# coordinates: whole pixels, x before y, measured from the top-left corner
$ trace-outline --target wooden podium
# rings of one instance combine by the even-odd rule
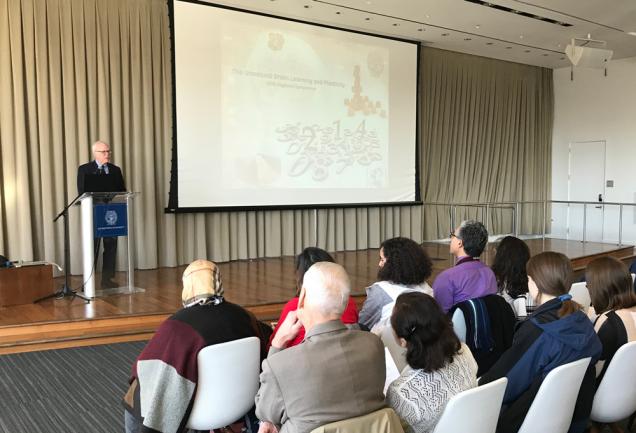
[[[4,269],[0,269],[0,307],[33,303],[35,300],[48,295],[54,291],[53,278],[53,270],[52,265],[42,265],[24,266]]]

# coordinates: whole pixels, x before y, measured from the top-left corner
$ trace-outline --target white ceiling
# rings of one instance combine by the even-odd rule
[[[489,3],[571,24],[567,27],[461,0],[206,0],[209,2],[344,28],[420,41],[430,46],[516,62],[553,68],[570,66],[562,51],[572,38],[585,38],[589,33],[593,39],[606,41],[608,49],[614,50],[614,59],[636,56],[636,36],[628,33],[636,31],[636,0],[488,0]]]

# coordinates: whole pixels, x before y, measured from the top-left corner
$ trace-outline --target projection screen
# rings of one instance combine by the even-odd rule
[[[169,211],[195,211],[234,208],[273,208],[400,204],[419,202],[417,158],[418,43],[349,31],[206,4],[176,0],[172,3],[174,88],[174,142]]]

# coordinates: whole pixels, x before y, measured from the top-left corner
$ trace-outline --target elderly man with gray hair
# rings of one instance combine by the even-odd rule
[[[496,277],[490,268],[479,260],[479,256],[483,253],[488,241],[488,232],[482,223],[474,220],[467,220],[462,222],[458,228],[450,234],[450,253],[454,255],[457,260],[455,266],[444,271],[437,276],[433,285],[434,296],[443,311],[447,312],[454,306],[464,301],[497,293]]]
[[[347,329],[340,320],[349,298],[350,284],[348,276],[343,267],[334,263],[320,262],[315,264],[305,273],[299,299],[298,310],[288,315],[272,342],[268,357],[263,362],[260,388],[256,397],[256,414],[261,421],[260,433],[307,433],[327,423],[367,414],[385,406],[383,391],[385,379],[385,362],[383,345],[378,337],[368,332]],[[306,329],[305,340],[299,345],[285,349],[287,343],[295,337],[301,325]]]

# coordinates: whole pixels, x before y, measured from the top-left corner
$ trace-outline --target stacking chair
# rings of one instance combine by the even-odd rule
[[[583,306],[586,315],[591,304],[591,298],[587,287],[585,282],[580,282],[572,284],[569,294],[572,296],[572,300]]]
[[[582,382],[591,359],[589,357],[574,362],[562,365],[550,371],[543,381],[518,433],[567,433],[571,424],[576,402]]]
[[[435,428],[433,433],[455,433],[459,432],[482,433],[495,433],[498,419],[507,383],[507,378],[501,378],[488,384],[462,392],[452,397],[448,402]]]
[[[463,313],[460,309],[456,309],[452,317],[452,321],[454,330],[458,338],[462,343],[466,343],[466,332],[467,334],[466,321]]]
[[[253,407],[255,397],[259,387],[260,341],[256,336],[209,346],[201,350],[198,355],[198,384],[193,406],[187,425],[191,430],[211,430],[224,427],[236,421]]]
[[[618,422],[630,417],[636,410],[636,375],[633,368],[636,364],[636,341],[625,344],[620,347],[613,357],[596,392],[590,417],[592,421],[607,424]]]

